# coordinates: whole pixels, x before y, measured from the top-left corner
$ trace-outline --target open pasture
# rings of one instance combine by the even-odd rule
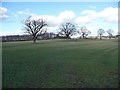
[[[42,40],[38,41],[35,45],[32,41],[10,42],[4,42],[2,45],[2,61],[3,71],[2,69],[3,80],[2,85],[3,83],[3,88],[17,88],[21,87],[40,88],[89,88],[107,88],[118,87],[118,44],[117,40],[69,40],[59,39],[56,39],[52,40]]]

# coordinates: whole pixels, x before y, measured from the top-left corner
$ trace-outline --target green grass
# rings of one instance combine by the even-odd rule
[[[66,40],[60,39],[62,40],[42,40],[37,42],[37,44],[33,44],[32,41],[20,42],[9,42],[3,43],[3,58],[2,62],[3,68],[2,74],[3,72],[3,88],[10,88],[8,87],[17,88],[21,87],[40,88],[92,88],[100,88],[98,87],[107,88],[118,87],[118,42],[115,40]]]

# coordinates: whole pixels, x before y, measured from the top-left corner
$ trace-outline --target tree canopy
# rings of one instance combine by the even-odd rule
[[[81,26],[81,31],[83,39],[84,38],[86,38],[86,36],[87,36],[92,33],[84,26],[82,28]]]
[[[33,40],[35,44],[38,37],[38,33],[40,35],[43,31],[44,33],[44,31],[43,27],[47,25],[46,21],[45,21],[41,18],[42,19],[35,20],[29,18],[25,19],[24,23],[25,27],[24,28],[26,32],[33,36]]]
[[[97,30],[99,31],[97,32],[100,37],[100,40],[102,40],[102,36],[105,32],[104,29],[100,28],[102,29]]]
[[[66,38],[69,38],[69,35],[74,32],[76,31],[76,26],[73,24],[69,22],[66,22],[62,24],[61,25],[59,29],[62,30],[58,33],[62,34],[61,33],[65,35]]]

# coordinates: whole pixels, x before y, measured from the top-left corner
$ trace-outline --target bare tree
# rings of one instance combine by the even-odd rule
[[[91,32],[87,29],[86,28],[84,25],[82,28],[81,26],[81,31],[83,39],[84,37],[85,39],[87,35],[88,36]]]
[[[47,25],[46,21],[45,21],[42,19],[36,20],[32,20],[29,18],[27,18],[24,22],[25,27],[24,28],[26,32],[33,36],[33,40],[35,44],[38,37],[38,33],[40,36],[40,32],[41,34],[44,30],[43,27]]]
[[[109,37],[110,40],[113,35],[111,34],[113,34],[113,30],[112,29],[108,29],[106,32],[108,33]]]
[[[69,35],[75,31],[76,31],[76,26],[73,24],[69,22],[65,22],[67,23],[63,23],[60,27],[60,31],[61,30],[59,33],[60,34],[64,34],[66,38],[69,38]]]
[[[102,40],[102,36],[105,32],[104,29],[99,29],[98,32],[99,37],[100,35],[100,40]]]

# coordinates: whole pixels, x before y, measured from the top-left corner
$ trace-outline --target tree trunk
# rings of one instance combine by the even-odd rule
[[[69,34],[66,34],[66,38],[69,39]]]
[[[102,36],[100,34],[100,40],[102,40]]]
[[[84,40],[85,37],[85,34],[83,32],[82,36]]]
[[[34,40],[33,40],[35,44],[36,42],[35,38]]]
[[[112,34],[110,34],[109,37],[110,40],[112,38]]]
[[[34,37],[33,38],[33,42],[36,43],[36,39],[38,38]]]
[[[110,35],[109,34],[109,39],[111,39]]]

